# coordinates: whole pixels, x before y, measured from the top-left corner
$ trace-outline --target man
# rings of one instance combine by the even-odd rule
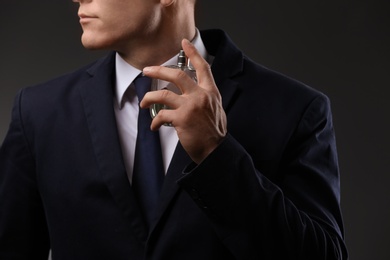
[[[221,30],[197,32],[194,20],[195,0],[73,0],[79,4],[80,23],[83,29],[82,42],[87,49],[109,49],[115,51],[93,64],[64,76],[39,85],[21,90],[16,98],[10,128],[0,151],[0,259],[46,259],[50,248],[54,259],[347,259],[339,201],[339,177],[335,141],[328,99],[322,94],[300,83],[253,63],[239,51]],[[165,178],[151,218],[147,218],[136,188],[138,148],[146,147],[137,126],[137,115],[156,102],[171,107],[158,113],[149,127],[159,133]],[[146,76],[171,81],[181,89],[181,96],[167,90],[150,92],[138,99],[138,81],[142,73]],[[182,71],[156,65],[171,65],[182,47],[197,72],[197,84]]]

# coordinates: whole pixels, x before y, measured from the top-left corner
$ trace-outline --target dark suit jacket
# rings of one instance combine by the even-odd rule
[[[322,94],[298,82],[256,64],[243,55],[221,30],[203,31],[202,36],[209,53],[215,57],[212,70],[221,94],[228,119],[228,135],[221,145],[198,166],[192,162],[179,143],[172,160],[164,183],[157,217],[149,232],[145,227],[125,172],[113,108],[114,53],[82,69],[40,85],[24,89],[16,97],[10,128],[0,151],[0,259],[46,259],[50,247],[55,259],[179,259],[347,259],[343,237],[343,227],[339,204],[339,176],[335,140],[328,98]]]

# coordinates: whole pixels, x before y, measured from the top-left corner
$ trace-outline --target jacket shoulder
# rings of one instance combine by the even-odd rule
[[[45,93],[52,94],[55,92],[59,92],[68,90],[73,87],[78,85],[78,83],[88,79],[92,76],[96,69],[98,67],[104,63],[110,57],[103,57],[89,64],[67,73],[40,83],[26,87],[21,90],[25,95],[33,95],[37,97],[44,97]]]

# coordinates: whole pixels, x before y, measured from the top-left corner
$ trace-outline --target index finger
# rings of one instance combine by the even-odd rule
[[[203,58],[195,47],[191,42],[186,39],[182,39],[182,47],[186,55],[190,60],[196,71],[197,75],[198,84],[202,87],[208,89],[215,87],[214,79],[211,70],[211,68],[207,61]]]

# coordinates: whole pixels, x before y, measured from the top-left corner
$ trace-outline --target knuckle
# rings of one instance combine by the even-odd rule
[[[208,73],[212,73],[211,70],[211,66],[208,62],[204,61],[202,61],[200,65],[200,70],[201,70]]]
[[[170,111],[166,109],[161,109],[158,113],[158,114],[155,118],[157,124],[160,126],[168,124],[171,124],[172,119],[170,115]]]
[[[160,66],[155,66],[152,68],[156,71],[154,72],[161,73],[162,69],[162,67]]]
[[[210,97],[208,95],[204,94],[203,95],[199,95],[199,101],[198,99],[199,105],[202,108],[211,106],[210,105]]]
[[[175,74],[176,74],[175,76],[178,81],[180,81],[188,77],[186,73],[184,71],[180,70],[175,70]]]
[[[172,92],[166,89],[163,89],[159,91],[160,93],[161,100],[162,99],[170,98],[169,97],[171,93],[169,92]]]
[[[211,67],[210,64],[205,61],[203,63],[204,70],[211,71]]]
[[[161,109],[161,111],[160,109],[156,118],[159,120],[163,120],[165,117],[166,116],[165,109]]]

